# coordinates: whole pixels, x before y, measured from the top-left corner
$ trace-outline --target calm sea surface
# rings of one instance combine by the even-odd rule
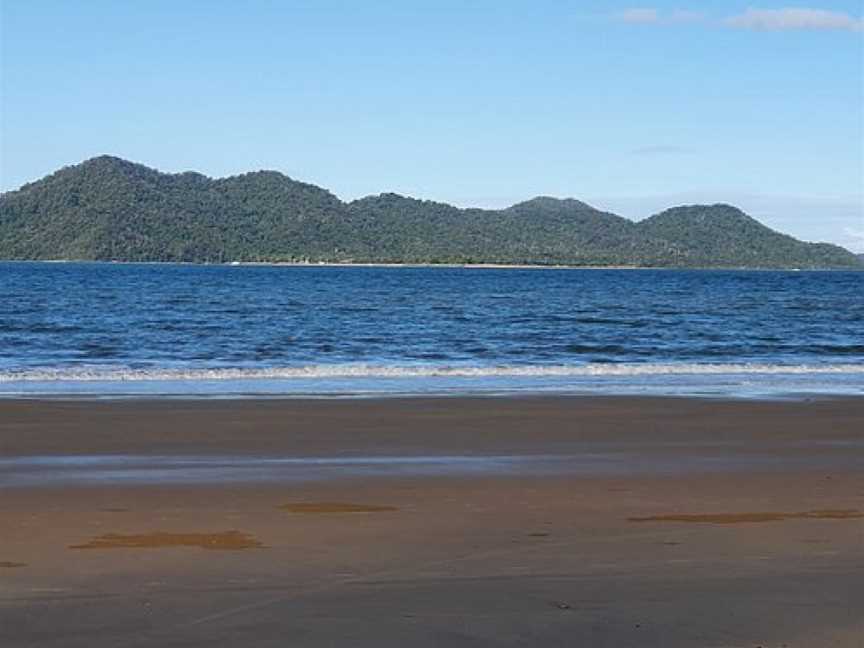
[[[141,265],[65,263],[0,263],[0,395],[354,395],[550,392],[764,396],[788,394],[864,394],[864,272],[667,271]]]

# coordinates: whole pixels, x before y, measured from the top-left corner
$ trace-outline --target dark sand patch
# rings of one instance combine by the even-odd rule
[[[0,561],[0,568],[18,568],[27,566],[27,564],[23,563],[7,561]]]
[[[334,513],[360,513],[383,512],[390,512],[398,510],[396,507],[390,506],[372,505],[336,502],[303,502],[301,503],[291,503],[278,506],[279,509],[288,511],[292,513],[307,513],[311,514]]]
[[[129,508],[117,507],[106,507],[99,510],[103,512],[118,513],[123,513],[131,511]]]
[[[211,550],[238,550],[264,547],[261,543],[252,536],[242,532],[233,530],[219,533],[174,533],[156,532],[144,534],[127,535],[110,533],[99,536],[84,544],[72,545],[68,548],[75,549],[150,548],[194,547]]]
[[[674,522],[697,523],[724,524],[752,523],[778,521],[790,519],[851,519],[864,518],[864,513],[854,509],[841,509],[839,510],[819,510],[799,512],[760,512],[738,513],[708,514],[675,514],[627,518],[631,522]]]

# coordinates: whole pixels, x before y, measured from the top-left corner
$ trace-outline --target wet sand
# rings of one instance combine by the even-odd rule
[[[336,467],[295,475],[295,466],[259,479],[256,468],[228,481],[211,472],[192,480],[131,479],[126,469],[101,472],[98,480],[65,483],[52,462],[28,464],[28,476],[54,473],[55,480],[12,482],[10,462],[0,467],[0,646],[659,646],[864,646],[864,399],[770,402],[611,398],[525,398],[338,401],[258,401],[0,402],[0,458],[21,463],[31,458],[127,455],[157,464],[164,457],[282,458],[543,457],[557,454],[580,458],[551,471],[543,460],[491,465],[490,469],[422,471],[411,462],[373,464],[358,471]]]

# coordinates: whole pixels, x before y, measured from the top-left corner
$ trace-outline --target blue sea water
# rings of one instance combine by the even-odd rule
[[[76,263],[0,263],[0,396],[361,396],[365,395],[559,393],[674,394],[763,397],[808,394],[864,394],[864,272],[719,271],[157,265]]]

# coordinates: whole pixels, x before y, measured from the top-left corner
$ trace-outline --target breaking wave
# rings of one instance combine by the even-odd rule
[[[747,363],[708,364],[666,363],[623,364],[600,363],[577,365],[515,365],[505,366],[383,365],[356,363],[265,368],[133,368],[118,366],[83,366],[56,368],[35,368],[0,371],[0,383],[19,382],[126,382],[151,381],[224,381],[344,379],[457,378],[520,378],[537,377],[560,378],[585,378],[658,376],[783,375],[799,375],[864,374],[864,364],[800,364],[794,365]]]

